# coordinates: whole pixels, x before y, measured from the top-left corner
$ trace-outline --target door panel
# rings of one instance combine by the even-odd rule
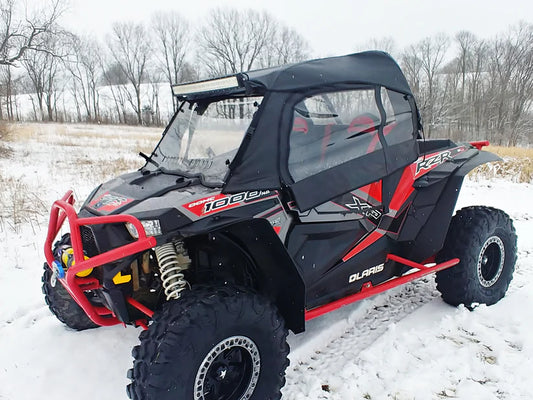
[[[289,134],[289,149],[287,169],[294,182],[288,184],[296,204],[301,211],[306,211],[332,201],[354,189],[359,188],[384,178],[408,165],[418,157],[418,149],[416,142],[417,127],[415,127],[411,103],[407,96],[381,87],[359,87],[352,90],[326,92],[307,97],[294,106],[292,128]]]

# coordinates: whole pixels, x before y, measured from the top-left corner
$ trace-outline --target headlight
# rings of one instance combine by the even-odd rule
[[[158,236],[162,235],[162,232],[159,220],[142,220],[140,221],[144,229],[147,236]],[[133,238],[138,239],[139,235],[134,225],[128,222],[126,224],[126,228]]]

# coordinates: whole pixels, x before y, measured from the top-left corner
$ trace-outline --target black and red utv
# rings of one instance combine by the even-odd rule
[[[486,207],[468,207],[452,216],[464,176],[476,166],[499,158],[481,149],[487,142],[455,143],[449,140],[424,140],[414,97],[397,63],[384,52],[363,52],[172,86],[180,105],[156,147],[141,169],[118,177],[97,187],[77,212],[71,191],[53,205],[45,248],[46,260],[42,289],[52,312],[69,327],[79,330],[117,324],[141,325],[140,345],[133,349],[134,363],[127,392],[133,400],[201,400],[279,399],[288,360],[287,331],[303,332],[306,320],[436,271],[437,286],[446,302],[474,307],[478,303],[493,304],[503,297],[511,280],[516,258],[516,237],[512,222],[504,212]],[[66,218],[71,230],[53,244]]]

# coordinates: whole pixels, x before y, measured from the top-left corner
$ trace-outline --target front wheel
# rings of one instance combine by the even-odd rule
[[[455,266],[436,273],[437,288],[446,302],[453,305],[463,304],[469,308],[473,308],[477,304],[483,304],[492,305],[504,297],[513,275],[516,259],[516,244],[517,238],[512,221],[508,215],[500,210],[488,207],[468,207],[457,212],[451,222],[444,248],[437,257],[438,262],[445,261],[456,257],[460,259],[460,263]]]
[[[45,297],[45,301],[51,311],[57,318],[60,321],[72,329],[80,331],[90,329],[97,328],[100,326],[93,322],[71,296],[59,281],[54,285],[51,284],[52,272],[45,261],[44,266],[44,270],[42,278],[42,291]]]
[[[194,288],[183,293],[180,299],[166,303],[155,315],[149,329],[140,334],[141,343],[133,349],[134,366],[127,376],[133,381],[128,387],[128,394],[132,400],[175,400],[186,399],[203,400],[280,399],[280,390],[286,380],[284,376],[288,361],[289,348],[286,342],[287,331],[283,321],[276,309],[268,300],[247,290],[228,286]]]

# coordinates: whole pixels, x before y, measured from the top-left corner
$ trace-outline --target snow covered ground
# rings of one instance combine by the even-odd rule
[[[474,204],[490,205],[504,209],[514,220],[519,239],[519,253],[515,276],[507,296],[499,303],[491,307],[480,306],[474,312],[446,305],[440,299],[431,276],[347,307],[309,322],[305,333],[288,337],[292,355],[282,399],[329,399],[334,400],[369,399],[423,400],[430,399],[533,399],[531,380],[533,368],[533,214],[529,208],[533,201],[533,185],[501,181],[467,180],[461,193],[459,207]],[[43,258],[42,248],[47,222],[46,208],[69,188],[75,188],[78,200],[82,200],[97,183],[124,170],[133,169],[143,161],[135,155],[140,150],[148,151],[160,136],[160,131],[142,128],[48,125],[26,125],[17,128],[19,139],[8,144],[15,151],[11,159],[0,158],[0,326],[0,400],[62,399],[125,399],[126,371],[132,366],[131,349],[137,342],[138,329],[114,327],[78,332],[67,329],[48,310],[40,290]]]

